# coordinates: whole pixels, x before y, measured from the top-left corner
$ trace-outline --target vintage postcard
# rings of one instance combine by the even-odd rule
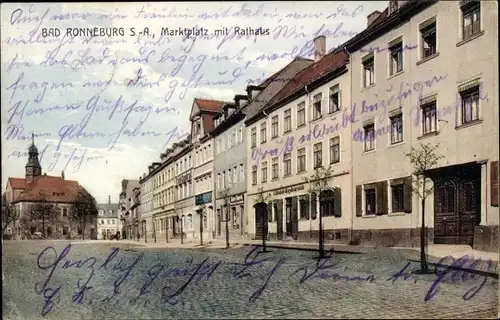
[[[499,318],[499,78],[498,1],[395,1],[117,2],[89,3],[2,3],[1,10],[2,265],[3,319],[494,319]]]

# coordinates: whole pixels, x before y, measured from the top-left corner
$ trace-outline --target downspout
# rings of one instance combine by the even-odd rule
[[[309,111],[309,105],[310,107],[309,101],[310,97],[310,93],[307,88],[307,86],[306,84],[304,88],[306,92],[306,102],[307,100],[306,107],[306,113],[308,109]],[[312,237],[312,221],[311,217],[309,217],[310,227],[310,240]],[[311,121],[308,121],[308,126],[309,134],[311,129],[310,124],[311,126]],[[309,211],[310,216],[312,211],[312,206]],[[310,199],[310,203],[312,203],[312,199]]]
[[[350,228],[348,231],[348,244],[350,245],[352,242],[353,225],[355,214],[356,207],[355,200],[355,195],[356,189],[354,186],[354,165],[352,140],[353,124],[350,120],[350,135],[349,139],[350,147],[350,157],[351,157],[350,161],[351,193],[350,191],[351,197],[351,207]],[[352,60],[351,55],[347,49],[347,47],[344,47],[344,51],[348,54],[349,60],[349,76],[349,91],[348,95],[350,104],[352,107],[352,88],[353,84],[352,77]]]

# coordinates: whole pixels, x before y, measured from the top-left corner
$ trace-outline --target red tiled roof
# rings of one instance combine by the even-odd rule
[[[14,189],[21,189],[23,191],[18,198],[14,199],[14,201],[39,201],[43,199],[48,202],[72,203],[76,200],[79,192],[86,191],[77,181],[71,180],[65,180],[57,176],[47,176],[43,175],[34,178],[31,182],[23,178],[9,178],[9,182],[13,190]]]
[[[225,104],[229,103],[229,102],[214,100],[207,99],[195,98],[194,100],[195,102],[199,107],[201,111],[219,112]]]
[[[333,52],[328,54],[318,61],[301,71],[278,92],[268,104],[270,106],[276,104],[295,93],[314,81],[324,76],[330,72],[339,68],[347,64],[348,60],[348,54],[344,51],[337,52]]]

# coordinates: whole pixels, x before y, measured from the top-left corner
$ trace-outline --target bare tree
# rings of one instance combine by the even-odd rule
[[[262,226],[261,224],[262,230],[262,251],[265,252],[267,251],[266,244],[268,233],[267,227],[268,213],[268,206],[267,201],[270,197],[268,194],[266,197],[263,187],[257,188],[258,192],[254,200],[254,207],[256,210],[256,215],[260,213],[262,220]]]
[[[319,219],[319,258],[325,258],[323,225],[322,223],[323,205],[322,205],[325,201],[332,200],[330,197],[333,197],[333,192],[336,188],[329,185],[332,181],[333,175],[333,170],[330,165],[326,168],[321,166],[315,169],[313,174],[309,177],[303,177],[304,181],[310,185],[308,191],[311,197],[319,197],[320,202]]]
[[[431,145],[433,144],[421,144],[417,147],[412,146],[410,152],[404,155],[409,158],[413,168],[413,183],[412,190],[421,200],[421,217],[420,240],[420,273],[424,274],[429,272],[427,260],[425,252],[426,242],[425,211],[425,202],[427,198],[433,191],[434,186],[428,183],[426,173],[437,165],[442,156],[435,155],[440,144]]]
[[[86,227],[90,224],[95,224],[98,216],[98,210],[97,205],[95,200],[90,193],[88,193],[85,189],[81,188],[78,192],[70,211],[69,218],[72,222],[76,224],[81,231],[83,240],[85,239],[85,233]]]
[[[225,209],[225,218],[221,220],[221,221],[225,223],[226,246],[228,249],[230,245],[229,240],[229,223],[230,219],[229,214],[229,209],[230,197],[229,193],[230,189],[229,188],[225,188],[220,191],[221,198],[222,196],[224,203],[223,209],[224,207]],[[224,210],[221,210],[221,214],[224,215]]]
[[[9,225],[14,224],[15,226],[15,223],[19,217],[15,206],[7,201],[7,198],[5,193],[3,193],[2,198],[2,240],[3,238],[7,229]]]
[[[207,205],[203,204],[199,206],[199,208],[198,212],[200,224],[199,229],[200,227],[200,245],[203,245],[203,235],[204,227],[203,229],[204,218],[205,214],[206,206]]]
[[[35,220],[42,223],[42,233],[45,239],[46,235],[46,222],[53,222],[57,218],[58,212],[56,208],[53,203],[49,203],[47,200],[47,192],[42,190],[39,194],[38,201],[29,207],[29,216],[31,221]]]

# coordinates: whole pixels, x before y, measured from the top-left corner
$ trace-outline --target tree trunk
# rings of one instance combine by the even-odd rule
[[[425,214],[425,196],[421,199],[422,213],[422,220],[420,234],[420,261],[421,273],[423,274],[428,273],[429,270],[425,251],[426,245]]]
[[[45,239],[46,236],[45,233],[45,215],[42,215],[42,233]]]
[[[323,209],[320,204],[319,217],[319,258],[321,259],[325,258],[324,245],[323,229],[322,220],[322,209]]]
[[[203,245],[203,212],[201,212],[200,215],[200,244]]]

